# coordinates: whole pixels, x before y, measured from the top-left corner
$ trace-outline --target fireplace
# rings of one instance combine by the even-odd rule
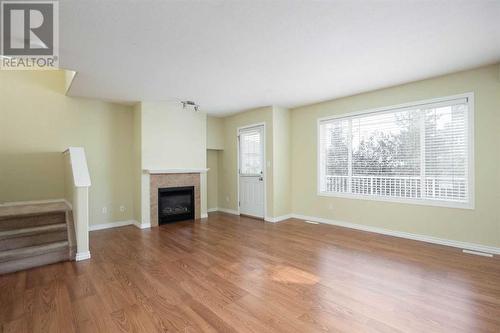
[[[187,186],[185,187],[178,187],[158,188],[158,223],[161,224],[177,221],[195,219],[195,200],[194,196],[195,190],[194,186]]]
[[[152,227],[158,226],[160,214],[159,211],[160,199],[160,189],[166,189],[183,187],[194,188],[194,219],[201,219],[201,198],[200,181],[201,179],[200,172],[180,172],[181,170],[175,169],[179,172],[173,172],[173,170],[163,170],[152,172],[151,170],[147,171],[150,175],[149,206],[150,206],[149,219]]]

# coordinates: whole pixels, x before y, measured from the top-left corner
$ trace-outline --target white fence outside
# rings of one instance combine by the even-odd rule
[[[431,199],[443,199],[464,202],[467,200],[467,180],[463,178],[439,177],[425,177],[423,189],[422,186],[422,178],[418,176],[399,177],[383,176],[326,176],[326,192],[337,193],[344,193],[390,197],[416,199],[420,198]]]

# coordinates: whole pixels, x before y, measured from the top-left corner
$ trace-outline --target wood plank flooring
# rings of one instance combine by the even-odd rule
[[[84,262],[66,262],[0,276],[0,332],[289,332],[500,332],[500,260],[463,254],[461,250],[326,225],[316,225],[293,219],[275,224],[219,213],[212,213],[207,220],[176,223],[142,231],[133,226],[90,232],[92,259]]]

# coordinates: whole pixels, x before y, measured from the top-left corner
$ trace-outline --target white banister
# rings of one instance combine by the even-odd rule
[[[84,147],[70,147],[64,152],[65,168],[65,198],[72,204],[73,218],[75,229],[77,247],[76,260],[78,261],[90,258],[89,243],[89,188],[91,184],[89,172]]]
[[[73,183],[75,187],[90,187],[91,185],[90,177],[88,169],[85,151],[83,147],[70,147],[63,153],[67,156],[69,156],[72,168],[73,174]]]

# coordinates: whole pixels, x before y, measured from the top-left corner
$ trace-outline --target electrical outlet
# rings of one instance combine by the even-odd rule
[[[124,212],[125,210],[125,206],[123,205],[121,205],[119,209],[120,209],[120,212]]]
[[[225,200],[226,198],[226,202],[229,202],[229,196],[226,196]]]
[[[330,203],[328,206],[328,208],[329,210],[333,210],[334,209],[334,205]]]
[[[102,210],[102,214],[107,214],[108,212],[107,207],[103,207]]]

